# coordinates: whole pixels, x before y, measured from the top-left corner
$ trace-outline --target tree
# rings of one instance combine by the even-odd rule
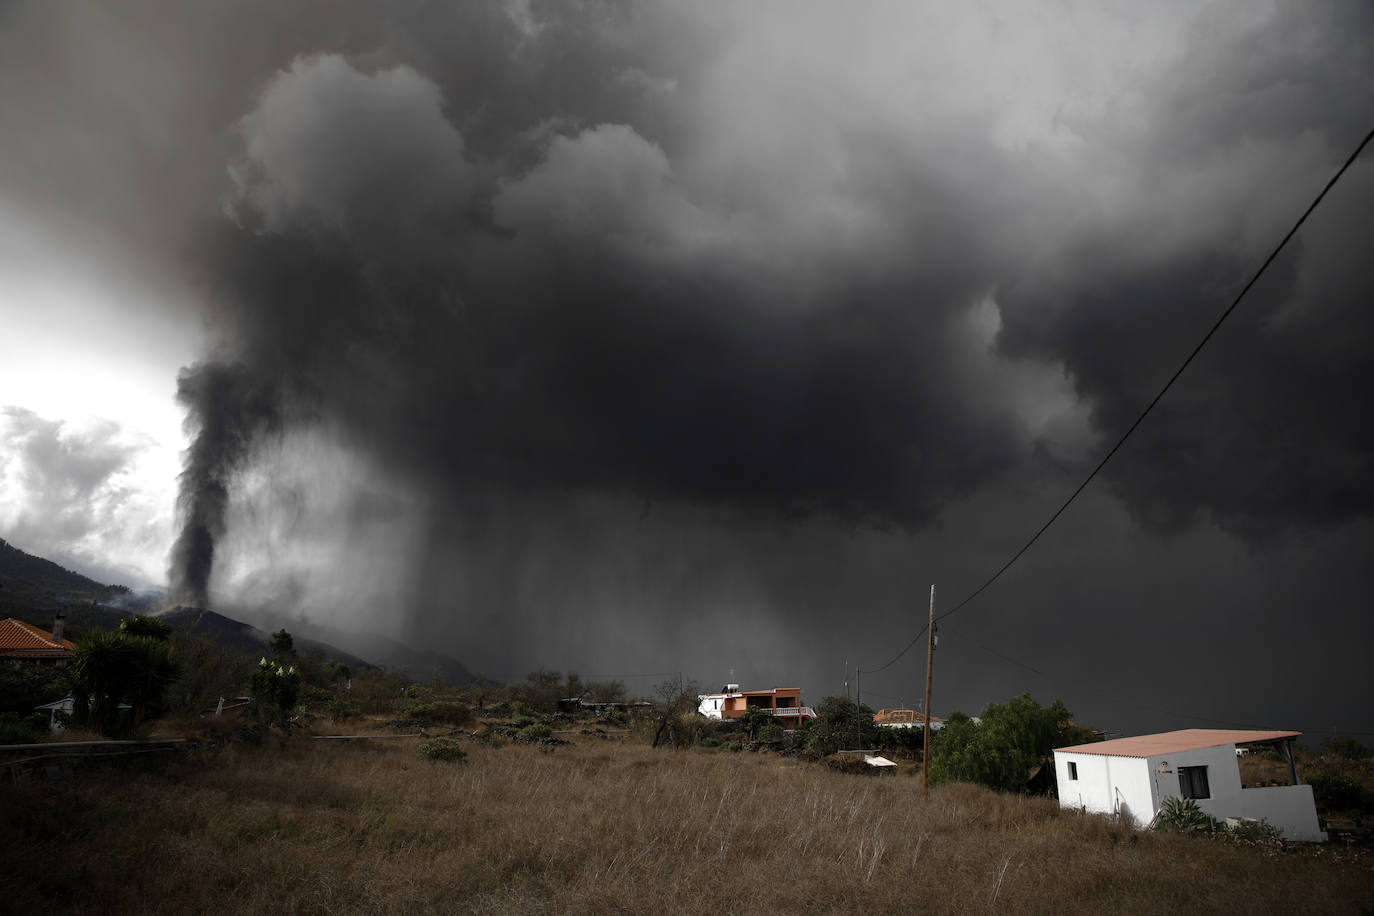
[[[543,713],[551,713],[557,710],[557,702],[562,695],[564,683],[561,673],[555,670],[551,671],[541,667],[537,670],[527,674],[526,684],[521,686],[519,690],[521,700],[533,710]]]
[[[296,656],[293,636],[284,628],[272,634],[270,641],[270,647],[275,656],[282,662],[288,662]]]
[[[764,707],[751,706],[746,708],[744,714],[735,720],[735,724],[746,733],[750,740],[754,740],[758,738],[761,731],[766,727],[772,724],[776,724],[776,719],[770,710]]]
[[[143,636],[165,642],[169,641],[172,634],[172,626],[165,621],[145,615],[135,615],[124,619],[119,623],[119,633],[129,636]]]
[[[930,777],[937,782],[967,781],[1006,791],[1023,791],[1030,772],[1052,754],[1053,747],[1065,744],[1064,737],[1074,727],[1069,721],[1071,714],[1058,699],[1048,707],[1042,707],[1026,693],[1001,704],[989,704],[981,714],[981,724],[961,713],[952,714],[941,729],[931,734]]]
[[[843,697],[831,696],[823,699],[816,707],[816,718],[805,727],[805,741],[809,749],[824,755],[832,754],[843,748],[872,748],[877,746],[881,739],[879,728],[873,721],[873,710],[866,705],[858,704]]]
[[[182,661],[167,641],[152,636],[130,635],[122,630],[114,633],[98,631],[86,634],[79,642],[67,672],[74,695],[74,713],[77,721],[91,721],[105,736],[115,736],[159,711],[162,699],[170,685],[181,677]],[[123,721],[118,708],[123,701],[131,707],[130,722]]]
[[[689,738],[689,729],[684,727],[683,718],[693,713],[700,687],[694,680],[684,680],[680,674],[655,686],[654,716],[656,724],[652,747],[671,741],[675,748],[693,743]]]
[[[259,716],[270,722],[285,722],[298,699],[301,685],[301,676],[294,666],[285,666],[279,663],[270,661],[263,657],[253,672],[250,679],[251,691],[256,702]]]

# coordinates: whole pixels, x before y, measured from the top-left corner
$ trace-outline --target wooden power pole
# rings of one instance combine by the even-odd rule
[[[931,726],[931,701],[933,670],[933,657],[935,626],[935,619],[934,615],[936,588],[932,583],[930,594],[928,627],[927,672],[924,703],[922,783],[923,792],[928,790],[929,749]]]

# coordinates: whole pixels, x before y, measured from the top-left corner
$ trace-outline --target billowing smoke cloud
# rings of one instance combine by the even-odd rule
[[[216,541],[225,532],[225,518],[234,477],[249,456],[260,435],[278,428],[280,389],[256,379],[240,364],[204,363],[185,369],[178,377],[177,398],[188,409],[187,429],[193,438],[180,479],[179,510],[183,525],[173,547],[169,575],[170,597],[178,603],[206,606]]]
[[[100,225],[132,223],[143,253],[184,237],[178,268],[200,285],[216,359],[188,372],[184,395],[200,433],[183,477],[188,526],[173,558],[180,587],[198,600],[215,588],[338,618],[416,627],[481,668],[580,657],[662,657],[727,669],[808,652],[817,671],[849,609],[863,608],[865,654],[907,628],[910,600],[938,576],[944,594],[961,595],[1020,544],[1164,380],[1363,132],[1374,85],[1374,12],[1339,0],[1242,3],[1064,4],[1049,18],[1033,7],[619,4],[489,4],[341,10],[329,7],[138,19],[124,29],[29,27],[138,61],[136,99],[156,99],[105,129],[133,150],[163,150],[160,131],[178,139],[165,181],[176,193],[101,196],[95,176],[65,188],[46,156],[4,156],[2,174]],[[1276,568],[1317,568],[1369,524],[1371,443],[1359,393],[1370,389],[1368,163],[1362,163],[1092,492],[1054,532],[1071,546],[1013,571],[986,605],[997,640],[1048,640],[1050,612],[1083,631],[1170,604],[1171,571],[1205,593],[1214,561],[1233,565],[1229,602],[1246,607],[1278,591]],[[73,88],[44,81],[76,114],[113,118],[119,99],[85,100],[101,58],[70,55]],[[61,144],[62,175],[104,175],[85,144]],[[1333,609],[1369,589],[1354,573],[1326,596]],[[0,59],[47,61],[0,35]],[[1141,582],[1137,556],[1160,566],[1155,586]],[[0,112],[40,109],[12,94]],[[729,660],[707,637],[729,631]],[[156,52],[162,40],[194,66]]]
[[[164,544],[171,527],[170,512],[159,503],[160,492],[147,493],[135,485],[135,478],[146,473],[151,443],[147,437],[123,428],[115,421],[96,419],[80,422],[49,419],[23,408],[0,408],[0,531],[20,549],[53,559],[103,582],[123,582],[141,585],[156,581],[159,570],[120,565],[117,559],[147,553],[150,546]]]

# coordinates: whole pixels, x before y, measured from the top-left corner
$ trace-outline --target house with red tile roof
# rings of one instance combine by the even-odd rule
[[[893,728],[924,728],[926,721],[926,716],[919,711],[906,708],[884,708],[877,711],[873,716],[874,723],[879,726]],[[931,730],[935,731],[944,727],[945,720],[941,717],[932,714],[929,718]]]
[[[1325,841],[1327,836],[1320,826],[1311,786],[1299,784],[1291,745],[1300,732],[1226,729],[1188,729],[1171,732],[1123,738],[1054,749],[1054,759],[1061,807],[1127,816],[1142,828],[1154,822],[1165,800],[1172,798],[1192,798],[1203,811],[1218,820],[1249,819],[1266,821],[1290,841]],[[1267,745],[1275,747],[1288,762],[1291,785],[1243,788],[1237,760],[1237,745]]]
[[[63,666],[73,655],[76,645],[63,637],[65,618],[58,614],[51,633],[15,618],[8,618],[0,621],[0,661],[15,664],[30,662],[48,666]]]
[[[698,712],[709,719],[729,719],[742,717],[748,708],[761,708],[779,719],[785,730],[795,730],[802,720],[816,718],[813,709],[803,705],[800,687],[742,691],[738,684],[726,684],[719,693],[698,695]]]

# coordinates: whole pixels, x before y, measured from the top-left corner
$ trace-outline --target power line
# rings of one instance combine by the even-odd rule
[[[971,594],[948,611],[940,615],[937,620],[946,619],[959,611],[990,586],[1025,553],[1077,498],[1147,417],[1215,334],[1294,236],[1331,189],[1355,161],[1374,136],[1372,129],[1363,139],[1253,275],[1164,385],[1112,447],[1074,491],[1040,528],[1009,560]]]
[[[1127,440],[1144,421],[1233,312],[1329,192],[1355,161],[1374,137],[1374,130],[1370,130],[1244,286],[1178,368],[1112,447],[1071,494],[1019,550],[976,589],[952,608],[937,617],[937,622],[954,615],[977,598],[1019,560],[1070,506],[1121,448]],[[890,662],[864,673],[876,673],[894,664],[927,632],[924,627]]]

